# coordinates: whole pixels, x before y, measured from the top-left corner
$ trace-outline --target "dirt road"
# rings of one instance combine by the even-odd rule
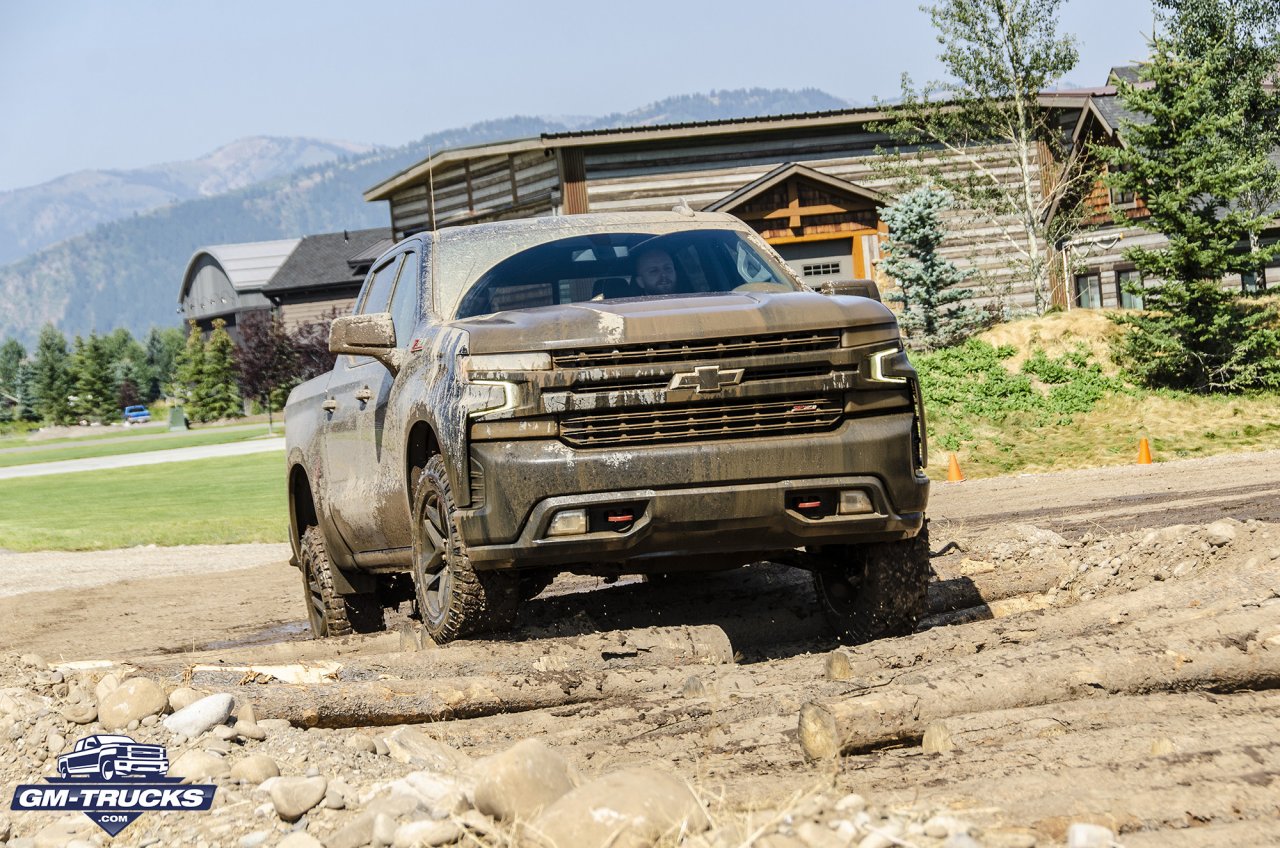
[[[0,753],[0,789],[54,768],[47,734],[66,741],[98,727],[62,721],[107,670],[234,696],[296,726],[244,737],[185,739],[146,722],[132,734],[182,753],[209,750],[234,767],[252,753],[270,757],[284,776],[315,772],[341,797],[310,810],[301,827],[325,845],[412,844],[431,818],[460,844],[525,845],[542,818],[503,820],[476,787],[494,776],[492,761],[473,762],[531,736],[552,746],[586,789],[611,780],[619,797],[652,789],[617,789],[635,766],[651,766],[689,781],[703,809],[662,845],[792,848],[856,845],[972,846],[1063,845],[1072,824],[1092,823],[1110,831],[1083,846],[1280,845],[1280,455],[1273,453],[939,486],[934,502],[935,581],[927,629],[913,636],[842,651],[825,636],[806,575],[771,565],[659,584],[566,577],[525,607],[512,638],[423,650],[401,633],[320,643],[296,641],[303,615],[298,574],[278,560],[215,573],[134,579],[0,598],[0,643],[48,662],[107,658],[113,666],[49,673],[13,660],[0,668],[0,690],[46,697],[54,711],[1,706]],[[221,777],[222,814],[181,820],[145,816],[111,844],[276,845],[291,829],[268,791]],[[55,824],[51,816],[11,813],[7,824],[20,839]],[[459,785],[465,799],[442,814],[424,785]],[[390,802],[395,778],[418,794],[404,810]],[[321,675],[306,685],[282,682],[301,670]],[[569,794],[555,821],[576,821]],[[385,843],[372,834],[382,814]]]

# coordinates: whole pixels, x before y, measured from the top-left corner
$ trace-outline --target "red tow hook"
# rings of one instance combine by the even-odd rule
[[[611,512],[606,514],[606,521],[616,529],[620,531],[626,529],[626,525],[631,525],[634,521],[634,513],[630,512]]]

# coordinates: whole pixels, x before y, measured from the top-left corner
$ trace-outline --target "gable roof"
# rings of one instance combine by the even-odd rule
[[[879,205],[888,205],[892,200],[882,193],[863,187],[805,165],[794,163],[784,163],[766,174],[705,207],[703,211],[728,212],[794,177],[802,177],[838,192],[854,195]]]
[[[223,271],[237,293],[260,291],[292,253],[299,243],[300,239],[279,240],[207,246],[194,251],[183,274],[183,283],[179,297],[180,301],[186,296],[193,280],[192,272],[200,258],[208,255]]]
[[[367,265],[351,262],[352,257],[365,253],[369,248],[384,241],[390,242],[391,233],[388,227],[305,236],[261,291],[270,296],[285,291],[355,285],[361,284]]]

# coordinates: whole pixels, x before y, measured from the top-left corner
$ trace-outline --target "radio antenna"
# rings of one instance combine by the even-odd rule
[[[429,143],[427,147],[429,165],[428,174],[429,196],[429,210],[431,225],[431,229],[433,233],[438,230],[436,219],[436,215],[434,197],[434,165],[431,161],[433,154]]]

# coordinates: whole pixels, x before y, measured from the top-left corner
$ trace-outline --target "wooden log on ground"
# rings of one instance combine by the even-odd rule
[[[444,721],[551,708],[665,690],[678,691],[689,670],[657,668],[620,671],[572,672],[534,672],[518,678],[481,677],[477,676],[411,680],[395,679],[302,685],[272,684],[246,687],[239,691],[253,703],[257,718],[285,719],[295,726],[332,728],[394,725]]]
[[[1107,695],[1200,689],[1225,692],[1280,686],[1280,630],[1273,606],[1261,606],[1195,621],[1176,631],[1113,634],[1109,637],[1079,638],[1010,649],[936,665],[927,677],[909,672],[901,685],[890,680],[844,698],[804,704],[799,715],[799,736],[804,753],[812,760],[874,749],[888,744],[920,740],[930,722],[962,714],[977,713]]]
[[[1172,630],[1219,613],[1240,608],[1243,601],[1271,598],[1273,587],[1280,584],[1280,561],[1246,569],[1242,563],[1202,575],[1195,580],[1157,583],[1133,591],[1097,598],[1081,604],[1053,607],[1051,613],[1033,611],[1015,618],[976,621],[963,627],[933,629],[907,637],[882,640],[859,646],[838,649],[829,656],[826,668],[829,679],[872,681],[901,669],[919,667],[1022,644],[1036,644],[1054,640],[1128,632]]]
[[[258,676],[288,680],[278,669],[293,666],[322,666],[333,680],[368,680],[382,676],[401,678],[467,677],[472,676],[504,678],[528,673],[575,670],[583,673],[608,668],[663,666],[696,666],[733,663],[734,650],[725,632],[717,626],[705,625],[634,629],[523,641],[463,641],[441,648],[395,652],[386,648],[392,638],[399,645],[400,636],[387,634],[368,644],[376,650],[336,652],[328,657],[310,646],[326,646],[331,640],[307,643],[308,651],[296,655],[284,650],[235,649],[134,660],[126,664],[141,674],[199,688],[229,686],[254,680]]]

